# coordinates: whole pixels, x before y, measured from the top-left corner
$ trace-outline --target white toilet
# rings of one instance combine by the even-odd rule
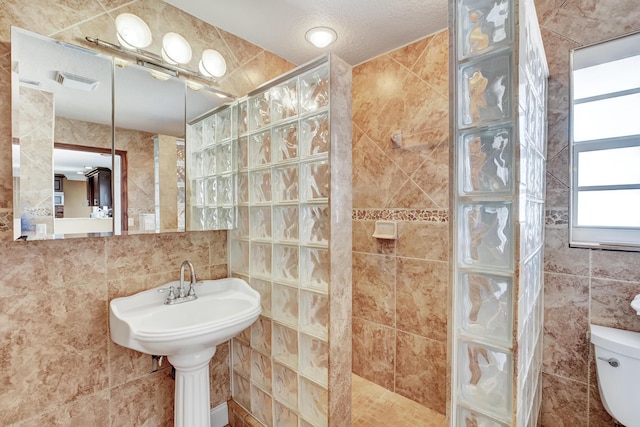
[[[591,325],[591,341],[595,347],[596,364],[600,395],[606,410],[620,423],[627,427],[640,427],[640,333],[622,330],[595,325]]]

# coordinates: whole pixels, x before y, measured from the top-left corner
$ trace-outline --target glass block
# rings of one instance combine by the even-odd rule
[[[323,295],[307,291],[301,290],[300,299],[300,330],[326,340],[328,339],[328,297]]]
[[[458,9],[459,15],[458,19],[459,25],[458,44],[460,51],[460,59],[488,52],[500,47],[509,45],[513,39],[513,27],[514,23],[513,12],[510,1],[504,0],[462,0]]]
[[[249,274],[249,243],[244,241],[234,240],[230,240],[229,247],[230,254],[229,256],[230,268],[232,272],[236,273],[245,274]]]
[[[323,65],[315,69],[300,77],[300,105],[302,113],[311,112],[323,108],[328,107],[329,103],[329,72],[327,64]]]
[[[512,193],[514,185],[514,142],[512,127],[508,126],[500,126],[477,131],[473,131],[462,134],[461,139],[462,152],[460,169],[463,173],[462,184],[462,194],[477,193]]]
[[[461,331],[465,334],[477,337],[506,347],[510,346],[512,335],[511,324],[513,279],[511,277],[478,273],[468,273],[462,272],[459,278],[459,285],[462,290],[459,301],[460,324]]]
[[[202,207],[192,207],[192,215],[190,227],[191,230],[203,230],[205,226],[205,209]]]
[[[203,146],[209,146],[214,144],[216,140],[216,116],[210,116],[202,119],[203,129]]]
[[[271,282],[260,280],[255,278],[251,278],[249,283],[251,287],[259,293],[261,298],[261,314],[267,317],[272,317],[272,312],[271,308],[272,306],[272,286]]]
[[[273,286],[273,295],[272,299],[273,309],[273,319],[297,329],[299,309],[298,304],[298,290],[294,288],[274,283]]]
[[[273,88],[271,91],[272,107],[272,121],[275,122],[293,117],[297,115],[298,94],[297,85],[297,77],[291,80]]]
[[[232,119],[232,108],[226,108],[220,111],[216,115],[216,142],[219,143],[227,139],[231,138],[232,134],[232,125],[231,127]]]
[[[298,157],[298,123],[293,123],[282,126],[273,129],[273,134],[272,138],[273,144],[273,161],[278,162],[289,161]]]
[[[322,200],[327,200],[329,196],[330,182],[330,169],[328,161],[324,160],[323,161],[304,163],[301,164],[301,175],[300,184],[301,200],[305,201]]]
[[[272,253],[272,249],[271,244],[253,243],[252,241],[251,246],[251,267],[250,271],[252,276],[264,277],[268,279],[271,275]]]
[[[205,190],[206,196],[205,201],[207,205],[212,206],[217,206],[217,198],[218,194],[217,187],[217,177],[209,177],[204,180],[205,184]]]
[[[507,419],[511,418],[512,384],[512,358],[510,354],[478,344],[463,341],[459,342],[458,391],[460,400],[490,415]]]
[[[249,411],[251,411],[251,404],[250,385],[249,381],[241,376],[234,372],[233,375],[233,396],[234,400],[242,406]]]
[[[238,173],[238,204],[245,204],[249,203],[249,177],[248,173]]]
[[[255,167],[270,164],[272,160],[271,157],[271,132],[267,130],[267,131],[249,136],[249,167]]]
[[[224,206],[233,205],[236,203],[235,177],[232,173],[231,174],[218,176],[217,190],[218,198],[218,205]]]
[[[300,139],[300,156],[303,158],[323,154],[328,152],[330,144],[329,127],[329,120],[327,112],[304,119],[301,122]]]
[[[297,409],[298,405],[298,378],[296,372],[284,366],[274,362],[273,369],[273,391],[274,397],[293,409]]]
[[[203,176],[210,176],[215,175],[217,168],[216,151],[215,147],[211,147],[203,152]]]
[[[271,354],[271,327],[272,323],[271,320],[263,316],[260,316],[257,321],[252,324],[251,329],[251,347],[256,350],[265,354]]]
[[[480,265],[494,268],[511,269],[513,265],[513,246],[512,203],[488,203],[482,204],[460,204],[459,262],[464,265],[471,266]]]
[[[273,278],[275,280],[296,285],[298,281],[298,265],[299,251],[298,246],[273,245]]]
[[[456,425],[461,426],[467,426],[490,427],[508,427],[507,425],[500,422],[484,415],[475,412],[463,407],[459,406],[457,410],[458,420]]]
[[[192,182],[193,186],[192,187],[192,198],[194,201],[194,205],[200,206],[204,205],[205,201],[205,181],[202,179],[197,179]]]
[[[246,376],[249,376],[251,372],[251,350],[249,346],[245,344],[238,340],[232,340],[232,347],[233,350],[232,355],[232,364],[234,371],[241,373]]]
[[[214,207],[205,208],[205,221],[204,230],[215,230],[220,229],[219,222],[218,213],[219,215],[218,209]]]
[[[459,88],[460,92],[459,113],[460,126],[465,127],[477,125],[511,117],[512,80],[511,57],[510,53],[484,59],[478,62],[470,63],[461,66],[459,74],[460,75]]]
[[[271,122],[270,93],[271,92],[267,91],[249,99],[249,115],[250,119],[249,126],[250,131],[262,128],[270,124]]]
[[[314,424],[318,426],[324,426],[328,425],[328,394],[327,390],[312,382],[304,378],[300,378],[300,385],[299,410],[302,415]]]
[[[251,381],[267,391],[271,391],[272,366],[270,358],[256,351],[251,351]]]
[[[328,291],[330,260],[329,255],[329,251],[325,249],[302,247],[300,250],[300,286],[312,289],[327,293]]]
[[[260,422],[268,427],[272,427],[272,397],[267,393],[252,385],[251,388],[251,414],[260,421]]]
[[[230,207],[220,207],[217,209],[218,213],[218,229],[234,229],[237,225],[237,207],[234,206]]]
[[[250,235],[252,239],[271,239],[272,234],[271,213],[271,206],[266,206],[262,207],[250,207],[250,227],[251,233]]]
[[[296,413],[292,410],[276,401],[274,403],[274,425],[280,427],[298,427],[298,418]]]
[[[273,232],[275,242],[297,242],[298,238],[298,223],[299,219],[298,208],[297,206],[274,206],[273,211],[274,215],[273,222],[274,231]]]
[[[328,381],[328,344],[325,342],[304,334],[300,334],[300,372],[305,376],[327,387]]]
[[[293,369],[297,369],[298,365],[298,334],[296,330],[274,322],[273,327],[273,359]]]
[[[192,168],[189,175],[193,178],[198,178],[203,176],[203,164],[204,160],[202,152],[195,152],[192,156],[192,165],[191,163]]]
[[[237,126],[239,135],[243,135],[247,132],[249,128],[248,124],[248,104],[246,100],[238,103],[238,109]]]
[[[329,223],[330,217],[329,207],[326,205],[304,205],[300,207],[300,239],[302,243],[309,244],[314,244],[327,245],[329,239],[330,227]]]
[[[290,165],[292,166],[279,167],[273,169],[274,175],[274,202],[286,202],[297,201],[299,196],[298,191],[299,191],[298,176],[298,165]]]
[[[272,195],[271,182],[271,172],[270,168],[265,170],[250,171],[250,199],[252,204],[266,203],[271,202]]]
[[[238,169],[242,171],[247,169],[249,165],[248,142],[247,136],[238,138]]]
[[[203,122],[198,122],[187,126],[187,139],[191,150],[195,151],[199,149],[203,146]]]
[[[233,147],[232,142],[227,142],[217,146],[217,173],[221,174],[228,173],[232,172],[234,164],[233,159]]]

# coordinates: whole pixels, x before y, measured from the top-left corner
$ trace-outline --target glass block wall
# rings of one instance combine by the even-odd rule
[[[230,273],[247,281],[262,296],[262,315],[255,324],[232,341],[232,393],[235,400],[266,426],[289,427],[339,425],[347,425],[350,418],[351,320],[351,72],[349,67],[336,57],[330,56],[294,71],[239,101],[237,118],[238,140],[238,228],[229,232]]]
[[[237,214],[237,130],[233,125],[237,110],[237,103],[222,107],[187,124],[187,199],[189,208],[187,212],[187,230],[212,230],[229,229],[236,226]]]
[[[451,68],[456,77],[452,80],[452,142],[453,146],[452,231],[453,252],[451,342],[452,350],[451,425],[536,426],[541,399],[540,375],[542,359],[542,311],[543,305],[542,278],[545,182],[547,65],[533,0],[458,0],[452,3]]]

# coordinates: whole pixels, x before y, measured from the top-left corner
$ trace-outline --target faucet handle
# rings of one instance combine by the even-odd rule
[[[195,292],[194,283],[190,283],[188,294],[189,297],[194,297],[196,296]]]
[[[169,289],[169,293],[166,300],[166,303],[171,303],[175,300],[176,296],[175,293],[174,286],[170,286]]]

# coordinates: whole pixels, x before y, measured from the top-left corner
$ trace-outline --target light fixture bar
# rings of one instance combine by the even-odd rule
[[[221,96],[232,100],[236,98],[234,95],[222,91],[215,87],[217,81],[213,79],[203,77],[200,74],[179,66],[166,63],[161,57],[150,52],[141,49],[129,50],[123,48],[115,44],[97,38],[86,36],[87,41],[105,49],[116,52],[120,56],[135,60],[137,64],[146,68],[156,71],[162,72],[172,76],[184,79],[192,80],[207,86],[209,90]]]

